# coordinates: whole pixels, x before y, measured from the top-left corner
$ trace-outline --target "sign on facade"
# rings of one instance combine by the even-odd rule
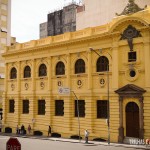
[[[60,87],[58,89],[58,93],[60,94],[64,94],[69,95],[70,93],[70,88]]]

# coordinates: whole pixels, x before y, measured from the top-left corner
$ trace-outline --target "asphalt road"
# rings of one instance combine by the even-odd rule
[[[90,144],[80,143],[63,142],[61,141],[53,141],[45,139],[46,140],[40,139],[23,138],[18,138],[18,139],[21,144],[21,150],[135,150],[135,148],[129,148],[117,146],[115,146],[101,145],[89,143]],[[7,136],[0,136],[0,150],[6,150],[6,142],[8,141],[9,137]]]

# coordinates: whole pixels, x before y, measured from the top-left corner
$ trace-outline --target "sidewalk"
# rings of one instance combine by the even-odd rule
[[[62,138],[48,137],[44,136],[40,136],[26,135],[20,135],[4,133],[0,133],[1,136],[7,136],[14,137],[29,138],[35,139],[48,140],[54,141],[67,142],[76,143],[80,143],[85,144],[85,141],[83,140],[79,141],[79,140],[72,139]],[[88,145],[89,144],[98,145],[102,145],[109,146],[110,144],[110,146],[119,147],[133,148],[138,149],[143,149],[150,150],[150,146],[146,147],[145,145],[135,145],[125,144],[115,143],[111,143],[108,145],[108,143],[106,142],[93,141],[89,141]]]

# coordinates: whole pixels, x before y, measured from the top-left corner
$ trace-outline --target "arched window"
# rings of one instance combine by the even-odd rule
[[[107,57],[103,56],[99,57],[99,59],[97,61],[97,72],[109,71],[109,61]]]
[[[75,74],[81,73],[85,73],[85,63],[83,59],[78,59],[75,64]]]
[[[39,76],[47,76],[47,68],[45,64],[41,64],[39,68]]]
[[[24,78],[28,78],[31,77],[31,68],[28,66],[26,66],[24,70]]]
[[[60,61],[60,62],[57,63],[56,68],[56,75],[64,75],[65,73],[65,67],[64,63]]]
[[[10,75],[10,79],[16,79],[17,77],[17,71],[15,67],[14,66],[11,70]]]

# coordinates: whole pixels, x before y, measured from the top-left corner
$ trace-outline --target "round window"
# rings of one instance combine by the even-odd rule
[[[130,77],[135,77],[136,73],[135,70],[131,70],[130,73]]]

